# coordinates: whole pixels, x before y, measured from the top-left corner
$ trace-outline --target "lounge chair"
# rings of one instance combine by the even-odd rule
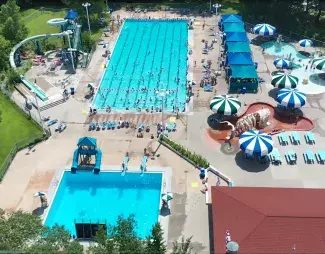
[[[210,85],[205,85],[204,87],[204,91],[207,92],[212,92],[213,91],[213,87]]]
[[[272,163],[278,164],[282,164],[282,161],[281,156],[277,148],[275,147],[274,147],[272,152],[271,152],[269,156]]]
[[[47,125],[48,127],[57,123],[59,121],[57,119],[53,119],[49,121]]]
[[[288,142],[288,135],[284,132],[282,133],[278,136],[278,138],[280,145],[286,145],[290,144]]]
[[[315,144],[315,138],[314,133],[310,132],[306,132],[305,135],[305,139],[307,144]]]
[[[60,132],[62,132],[67,126],[67,125],[61,122],[60,122],[56,128],[55,127],[55,131]]]
[[[102,128],[102,130],[106,130],[105,129],[107,125],[107,123],[106,122],[102,122],[101,124]]]
[[[291,143],[300,144],[300,138],[299,134],[295,131],[293,132],[292,132],[290,137],[291,137],[293,142]]]
[[[306,150],[303,155],[304,155],[304,159],[306,163],[314,163],[314,157],[315,159],[314,153],[310,150]]]
[[[113,122],[109,121],[107,123],[107,128],[109,131],[112,127],[112,123]]]
[[[89,129],[88,130],[90,131],[95,129],[95,124],[92,122],[90,122],[89,125]]]
[[[318,162],[324,164],[325,162],[325,152],[323,150],[319,150],[316,154],[316,159],[318,159]]]
[[[115,121],[112,121],[111,124],[111,129],[114,130],[116,126],[116,125]]]

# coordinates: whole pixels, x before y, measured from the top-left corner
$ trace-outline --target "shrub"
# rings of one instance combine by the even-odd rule
[[[202,156],[190,151],[181,145],[171,140],[165,136],[163,135],[160,136],[160,141],[165,143],[178,152],[184,157],[191,161],[196,165],[200,167],[207,168],[210,166],[209,162],[203,157]]]

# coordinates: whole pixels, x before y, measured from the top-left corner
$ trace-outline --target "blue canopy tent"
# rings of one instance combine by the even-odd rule
[[[67,14],[65,18],[66,19],[70,20],[74,20],[78,17],[78,13],[75,11],[71,9]]]
[[[258,76],[254,65],[230,65],[228,71],[227,70],[227,75],[229,78],[229,92],[238,92],[238,90],[244,90],[248,92],[256,93],[258,90]]]
[[[251,53],[244,52],[242,53],[236,53],[228,52],[226,58],[226,66],[229,65],[254,65],[253,61],[252,60]]]
[[[228,32],[223,38],[224,41],[229,42],[248,42],[249,40],[246,33],[244,32]]]
[[[223,29],[222,30],[227,33],[228,32],[245,32],[244,24],[242,23],[226,23],[222,25]]]
[[[238,53],[247,52],[251,52],[251,50],[248,42],[226,42],[225,45],[225,51],[228,52]]]
[[[221,19],[219,23],[218,24],[219,27],[221,28],[224,23],[243,23],[242,18],[240,15],[232,14],[225,14],[221,16]]]

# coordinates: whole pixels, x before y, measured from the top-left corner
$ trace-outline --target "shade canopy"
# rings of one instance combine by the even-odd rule
[[[314,66],[319,70],[325,70],[325,58],[314,58],[316,59],[312,60],[312,65]]]
[[[273,141],[271,136],[267,134],[260,131],[254,130],[249,130],[240,135],[239,140],[239,144],[241,149],[247,154],[256,156],[260,156],[260,157],[268,155],[273,149]]]
[[[226,37],[225,41],[228,42],[245,42],[249,41],[246,33],[244,32],[228,32],[227,34],[226,32]]]
[[[229,65],[252,65],[254,64],[251,57],[251,53],[235,53],[229,52],[228,54],[227,52],[226,64]]]
[[[164,193],[161,195],[162,199],[162,200],[167,201],[169,201],[173,199],[173,193],[167,192],[168,193]]]
[[[298,78],[292,75],[281,72],[277,72],[272,75],[272,79],[271,84],[277,88],[296,88],[298,84],[299,80]]]
[[[222,24],[227,23],[243,23],[242,18],[240,15],[230,14],[228,15],[222,15],[221,20],[221,22]]]
[[[210,109],[215,113],[222,115],[232,115],[237,113],[239,108],[241,107],[241,102],[236,98],[232,96],[228,95],[218,95],[214,97],[213,98],[210,103]]]
[[[251,52],[251,50],[248,42],[226,42],[225,47],[227,52],[240,53]]]
[[[245,32],[244,24],[242,23],[225,23],[223,26],[223,31],[227,33],[228,32]]]
[[[290,61],[287,60],[283,58],[279,58],[275,59],[273,63],[276,67],[281,68],[288,68],[290,65]]]
[[[67,14],[65,18],[66,19],[73,20],[77,18],[78,17],[78,13],[75,11],[71,9]]]
[[[97,144],[97,139],[89,137],[85,136],[87,137],[83,137],[78,140],[77,146],[96,146]]]
[[[34,197],[39,197],[44,196],[47,194],[45,192],[39,191],[40,192],[36,192],[34,195]]]
[[[275,27],[268,24],[257,24],[253,29],[254,33],[257,34],[265,36],[274,35],[276,33],[276,29]]]
[[[289,89],[285,88],[280,90],[277,92],[277,102],[281,104],[283,106],[289,108],[299,108],[305,105],[306,101],[306,95],[296,89]]]
[[[299,45],[303,47],[308,47],[313,46],[313,42],[311,40],[307,39],[304,39],[299,41]]]
[[[243,78],[241,79],[248,78],[258,78],[258,76],[254,65],[230,65],[230,71],[229,76],[231,76],[233,78]]]

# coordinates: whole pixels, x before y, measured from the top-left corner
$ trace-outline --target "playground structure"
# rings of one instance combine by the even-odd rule
[[[72,34],[72,42],[67,50],[71,54],[64,54],[63,56],[72,63],[73,60],[73,66],[77,66],[76,62],[78,58],[78,54],[81,53],[85,56],[85,55],[81,50],[80,52],[81,46],[81,25],[77,23],[78,13],[72,10],[71,10],[66,15],[65,19],[60,18],[52,19],[47,22],[49,25],[54,26],[60,27],[61,32],[60,33],[36,35],[25,39],[13,47],[13,48],[10,54],[10,64],[13,69],[17,69],[17,65],[19,66],[21,63],[21,56],[19,52],[19,48],[26,43],[31,42],[29,41],[34,41],[35,45],[35,50],[37,55],[43,55],[42,48],[41,50],[40,40],[44,39],[53,38],[57,38],[62,37],[65,43],[65,36],[69,36],[71,30]],[[32,61],[37,64],[43,63],[42,57],[38,57]]]
[[[81,169],[79,168],[86,166],[92,166],[95,174],[99,174],[101,167],[102,153],[101,149],[97,148],[97,139],[89,137],[83,137],[81,138],[80,138],[77,144],[78,148],[74,151],[73,159],[72,163],[71,170],[72,173],[76,173],[77,169]],[[91,165],[91,156],[95,156],[95,163]]]

